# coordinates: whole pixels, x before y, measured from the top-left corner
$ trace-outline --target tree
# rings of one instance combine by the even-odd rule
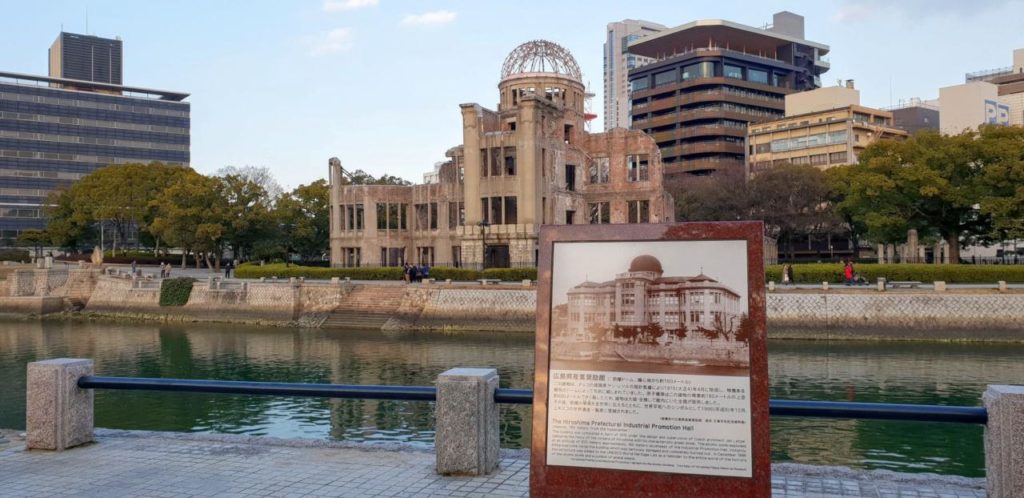
[[[214,252],[218,265],[222,244],[225,200],[221,197],[220,180],[204,176],[188,169],[188,174],[184,175],[179,181],[162,192],[150,203],[157,213],[150,229],[170,244],[183,249],[181,267],[185,268],[187,253],[196,252],[196,265],[199,266],[199,253]]]
[[[42,248],[50,244],[51,243],[49,234],[44,230],[30,229],[20,231],[17,237],[17,245],[25,247],[30,247],[34,248],[35,257],[42,257]]]
[[[707,339],[713,342],[716,339],[720,337],[720,331],[714,328],[706,329],[708,328],[700,328],[699,330],[702,335]]]
[[[866,227],[868,237],[874,241],[902,241],[908,229],[914,228],[924,237],[937,236],[948,242],[950,262],[959,263],[960,244],[969,245],[978,241],[984,242],[991,233],[991,216],[975,208],[981,200],[983,191],[981,179],[988,165],[995,161],[1008,159],[1005,154],[1019,151],[1019,146],[1001,149],[978,139],[979,133],[969,131],[956,136],[945,136],[927,129],[903,141],[881,140],[870,145],[859,155],[859,165],[848,174],[849,189],[840,206]],[[991,130],[983,127],[981,135],[992,134]]]
[[[1003,240],[1024,238],[1024,127],[983,127],[978,140],[978,144],[984,166],[984,171],[979,179],[981,186],[980,211],[991,218],[994,238]]]
[[[329,187],[326,181],[321,179],[308,185],[301,185],[292,191],[280,197],[275,205],[275,216],[283,246],[305,259],[319,258],[329,248]]]
[[[379,178],[376,178],[372,175],[360,169],[357,169],[349,174],[351,175],[344,180],[349,184],[356,185],[396,185],[405,186],[412,185],[412,182],[408,181],[396,176],[385,174]]]
[[[235,176],[243,178],[263,188],[272,203],[278,199],[284,192],[280,185],[273,176],[268,167],[262,166],[249,166],[237,167],[229,165],[221,168],[216,171],[215,175],[220,177]]]
[[[754,330],[754,323],[745,313],[741,318],[739,326],[735,334],[734,339],[735,341],[744,343],[748,345],[753,336]]]
[[[714,175],[682,178],[666,186],[675,199],[677,219],[689,221],[731,221],[751,219],[751,202],[745,176],[742,172],[725,171]]]
[[[271,205],[267,193],[260,184],[243,176],[231,174],[218,179],[217,189],[221,217],[217,219],[221,225],[221,235],[225,244],[233,250],[235,258],[243,259],[252,253],[252,249],[257,242],[271,236],[275,229],[271,213]]]
[[[850,175],[856,174],[854,170],[858,165],[843,165],[830,168],[824,172],[828,186],[828,195],[833,214],[841,229],[847,233],[851,240],[854,248],[854,256],[858,254],[861,239],[867,231],[864,222],[856,217],[854,212],[849,209],[844,203],[849,191]],[[879,241],[888,243],[892,241]]]
[[[824,172],[810,165],[780,164],[760,173],[750,181],[749,190],[752,218],[763,220],[767,234],[779,240],[785,240],[790,251],[790,258],[793,257],[793,236],[800,233],[812,233],[819,232],[833,223],[833,215],[829,203],[829,187]]]
[[[69,249],[93,244],[96,240],[96,231],[92,218],[83,210],[77,209],[78,203],[75,198],[75,193],[68,189],[51,192],[44,211],[48,219],[46,230],[50,237],[52,244]]]

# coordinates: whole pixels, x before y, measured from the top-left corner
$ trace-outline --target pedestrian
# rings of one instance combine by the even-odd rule
[[[408,263],[404,263],[402,269],[403,267],[403,278],[406,284],[409,284],[411,281],[411,275],[410,266]]]
[[[420,280],[421,274],[420,276],[419,268],[415,265],[410,265],[410,272],[411,280],[414,282],[419,282]]]
[[[230,278],[231,276],[231,271],[233,267],[233,263],[230,261],[228,261],[225,266],[225,278]]]
[[[136,275],[136,271],[137,265],[136,259],[131,262],[131,273],[133,276]]]
[[[844,270],[844,275],[847,287],[848,286],[852,285],[854,282],[854,270],[852,260],[848,260],[845,265]]]
[[[785,264],[782,270],[782,285],[788,285],[792,284],[790,276],[791,271],[791,267],[789,264]]]
[[[429,273],[430,267],[428,264],[424,263],[421,268],[421,278],[424,279],[428,279],[429,277]]]
[[[159,275],[161,279],[165,278],[166,271],[165,268],[165,263],[161,262],[159,266]]]

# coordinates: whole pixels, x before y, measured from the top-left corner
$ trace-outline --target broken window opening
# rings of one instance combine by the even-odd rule
[[[504,197],[504,218],[505,224],[517,224],[517,196],[510,196],[508,197]]]
[[[610,223],[610,202],[599,202],[597,203],[592,203],[588,204],[588,208],[590,215],[590,224],[606,224]]]
[[[590,184],[604,184],[609,182],[609,157],[596,157],[590,167]]]
[[[516,149],[513,147],[504,147],[504,159],[505,175],[510,176],[516,176]]]

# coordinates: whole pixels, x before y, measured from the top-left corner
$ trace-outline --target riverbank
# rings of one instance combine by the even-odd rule
[[[260,496],[298,494],[325,496],[529,496],[529,450],[502,450],[499,469],[487,477],[441,477],[434,472],[435,456],[431,450],[399,444],[367,444],[260,437],[107,430],[96,430],[96,443],[62,452],[26,451],[19,444],[0,451],[0,496],[99,494],[107,496]],[[985,479],[929,474],[905,474],[882,470],[860,471],[847,468],[788,464],[772,464],[772,496],[777,497],[830,496],[883,498],[891,496],[947,496],[978,498],[985,497]]]
[[[161,306],[161,280],[132,278],[124,274],[101,274],[98,270],[76,269],[68,270],[21,270],[10,276],[0,295],[0,312],[24,316],[50,316],[60,318],[106,318],[167,323],[216,322],[253,325],[390,330],[533,332],[536,324],[536,286],[531,282],[497,285],[462,282],[430,282],[411,284],[392,282],[311,281],[266,279],[259,281],[222,280],[212,277],[195,282],[187,299],[182,306]],[[1024,288],[973,288],[876,290],[872,288],[839,286],[826,289],[776,289],[766,292],[766,310],[770,338],[792,339],[1024,342]]]

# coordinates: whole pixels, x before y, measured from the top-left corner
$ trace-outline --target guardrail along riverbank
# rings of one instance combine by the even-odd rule
[[[94,441],[93,389],[113,389],[326,397],[331,398],[367,398],[435,402],[434,469],[442,475],[485,476],[500,473],[501,455],[497,444],[499,429],[498,403],[531,403],[533,394],[530,390],[499,389],[497,370],[484,368],[455,368],[438,375],[436,386],[381,386],[219,381],[204,380],[101,377],[94,376],[93,361],[85,359],[53,359],[28,364],[26,448],[60,451]],[[773,400],[769,408],[773,416],[799,416],[985,424],[986,484],[988,495],[995,498],[1024,496],[1024,439],[1017,437],[1024,426],[1024,386],[989,385],[983,396],[984,407],[965,407],[805,401]],[[835,469],[836,476],[849,469]]]
[[[440,281],[406,284],[399,282],[354,282],[337,278],[330,280],[277,279],[241,280],[210,277],[196,281],[182,306],[160,305],[161,278],[142,278],[114,270],[104,273],[86,268],[65,270],[17,270],[0,283],[0,312],[37,315],[65,311],[77,311],[96,316],[165,321],[207,321],[312,327],[399,330],[424,330],[532,332],[535,326],[536,286],[532,281],[500,284]],[[770,284],[766,302],[770,338],[1024,342],[1024,289],[997,284],[964,288],[947,287],[942,282],[909,289],[867,287],[825,286],[817,288],[781,288]]]

